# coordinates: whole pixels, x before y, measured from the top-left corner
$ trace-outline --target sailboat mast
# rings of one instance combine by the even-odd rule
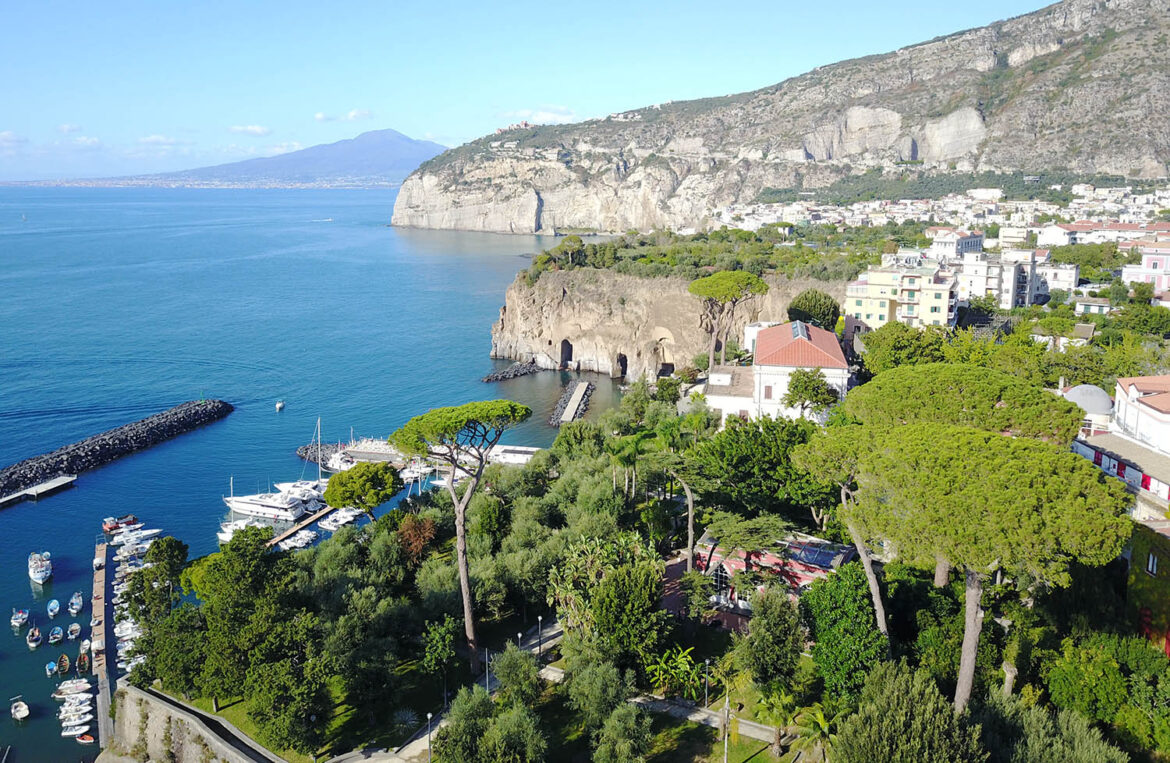
[[[316,428],[317,454],[317,458],[316,458],[318,469],[318,484],[320,483],[322,474],[321,458],[321,420],[318,416]]]

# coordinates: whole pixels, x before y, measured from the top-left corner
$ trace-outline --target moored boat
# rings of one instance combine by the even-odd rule
[[[29,609],[18,609],[14,608],[10,619],[10,623],[14,628],[18,628],[22,626],[27,622],[29,615]]]
[[[85,674],[89,672],[90,668],[90,657],[88,653],[82,651],[77,660],[77,669],[80,674]]]
[[[112,532],[126,525],[136,522],[136,518],[133,514],[129,514],[122,517],[116,518],[112,517],[108,517],[103,520],[102,529],[107,533]]]
[[[84,639],[81,643],[80,648],[81,653],[87,653],[90,651],[91,643],[90,639]]]
[[[52,628],[48,637],[48,643],[51,645],[59,643],[64,639],[64,632],[62,627],[58,626]]]
[[[11,716],[14,720],[21,721],[29,717],[30,710],[27,704],[22,699],[22,695],[10,699],[10,712]]]
[[[42,640],[40,629],[33,625],[26,635],[26,643],[30,649],[36,649],[41,644]]]
[[[89,725],[82,725],[80,726],[68,726],[62,729],[61,736],[64,737],[77,737],[83,734],[89,730]]]
[[[86,712],[71,715],[59,718],[61,721],[63,726],[71,726],[84,724],[93,720],[92,712]]]
[[[48,551],[30,553],[28,560],[28,573],[30,578],[34,583],[43,584],[52,576],[52,571],[51,556]]]
[[[60,602],[56,599],[51,599],[47,605],[47,613],[50,618],[55,618],[60,610]]]
[[[84,600],[81,592],[76,590],[71,597],[68,606],[68,610],[71,616],[75,617],[80,613],[84,606]]]
[[[67,636],[69,640],[76,640],[80,634],[82,629],[80,624],[77,623],[73,623],[69,625],[67,632]]]
[[[92,735],[88,734],[81,734],[76,737],[76,741],[81,744],[90,745],[95,743],[95,739]]]
[[[57,665],[59,674],[64,675],[68,673],[71,664],[70,659],[67,654],[63,654],[58,658]]]
[[[52,678],[57,672],[57,666],[55,661],[50,661],[45,665],[46,677]]]

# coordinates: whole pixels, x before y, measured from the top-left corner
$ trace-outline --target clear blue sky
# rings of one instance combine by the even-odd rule
[[[88,0],[84,2],[6,2],[0,29],[0,180],[128,174],[201,166],[338,140],[384,126],[453,146],[515,121],[574,121],[665,101],[726,94],[759,88],[833,61],[881,52],[1037,9],[1043,0],[986,0],[980,3],[939,3],[935,0],[901,0],[896,4],[859,0],[813,3],[785,0],[649,3],[596,0],[589,3],[523,2],[316,2]]]

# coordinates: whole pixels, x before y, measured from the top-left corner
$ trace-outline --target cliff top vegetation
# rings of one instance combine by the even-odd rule
[[[840,228],[834,225],[795,226],[784,223],[764,225],[757,232],[723,227],[715,231],[684,234],[663,231],[644,234],[632,232],[604,241],[587,243],[577,235],[566,236],[558,245],[536,255],[528,272],[530,282],[535,282],[544,271],[584,268],[607,269],[641,277],[679,277],[691,280],[719,271],[744,270],[756,275],[779,274],[794,278],[812,278],[824,281],[848,281],[856,277],[867,265],[878,264],[882,251],[896,251],[898,246],[925,246],[929,243],[924,235],[925,223],[910,222],[869,228]]]

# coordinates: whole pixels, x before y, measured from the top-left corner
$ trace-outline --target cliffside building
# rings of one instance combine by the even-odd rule
[[[796,418],[802,416],[801,409],[784,405],[783,399],[787,392],[790,375],[797,369],[820,369],[828,383],[843,397],[849,387],[851,373],[835,333],[798,321],[762,328],[756,335],[753,366],[717,366],[710,371],[705,391],[708,406],[720,412],[723,424],[731,415],[753,420],[766,416]]]

